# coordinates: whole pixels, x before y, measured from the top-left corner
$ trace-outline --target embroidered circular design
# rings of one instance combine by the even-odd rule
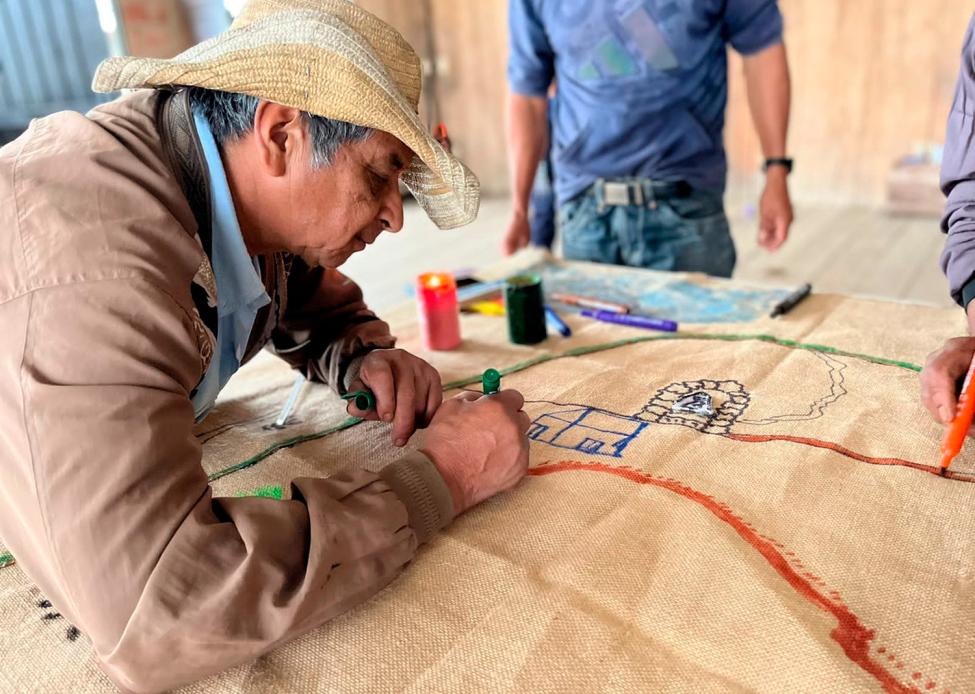
[[[685,426],[706,434],[727,434],[747,408],[750,401],[750,395],[742,384],[733,380],[704,380],[673,383],[657,391],[647,404],[635,417],[649,422]],[[703,407],[706,402],[711,407]]]

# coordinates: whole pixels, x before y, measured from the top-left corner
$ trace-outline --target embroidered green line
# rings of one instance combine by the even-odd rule
[[[876,364],[896,367],[920,373],[922,367],[913,363],[838,349],[830,346],[779,338],[765,334],[733,334],[677,333],[675,334],[639,336],[598,344],[578,347],[559,353],[543,354],[501,369],[502,375],[510,375],[540,364],[559,359],[576,357],[640,343],[669,340],[702,340],[736,342],[747,341],[758,341],[798,349],[854,358]],[[242,462],[214,473],[209,478],[211,482],[225,476],[256,465],[279,450],[322,438],[354,426],[364,420],[349,418],[340,424],[320,432],[288,439],[275,444]],[[442,388],[446,391],[481,382],[481,373],[473,376],[444,383]]]
[[[881,365],[892,366],[920,373],[922,367],[913,363],[844,350],[824,345],[805,343],[764,334],[727,334],[677,333],[670,335],[654,335],[633,337],[600,344],[578,347],[559,353],[542,354],[500,370],[503,375],[513,374],[537,365],[558,359],[582,356],[639,343],[668,340],[703,340],[737,342],[744,341],[759,341],[791,348],[849,357]],[[320,439],[352,427],[365,420],[351,417],[341,423],[319,432],[290,438],[274,444],[246,460],[213,473],[208,478],[210,482],[258,464],[278,451],[310,441]],[[442,385],[445,391],[480,382],[481,374],[449,382]],[[15,564],[15,558],[8,552],[0,553],[0,569]]]
[[[253,456],[241,462],[210,474],[207,479],[212,482],[225,476],[256,465],[278,451],[287,448],[310,441],[322,438],[342,430],[347,429],[363,421],[354,417],[350,417],[341,423],[325,430],[310,434],[293,437],[276,443]]]
[[[255,497],[272,498],[280,501],[283,497],[283,488],[279,485],[266,485],[253,490],[239,492],[234,496],[239,497]]]
[[[720,334],[698,333],[675,333],[677,334],[641,336],[623,339],[611,342],[574,348],[564,352],[543,354],[500,370],[503,375],[513,374],[539,364],[558,359],[582,356],[633,344],[657,341],[674,340],[705,340],[735,342],[746,341],[760,341],[785,347],[854,358],[881,365],[893,366],[920,373],[922,367],[913,363],[844,350],[824,345],[805,343],[764,334]],[[451,381],[443,385],[444,391],[469,385],[480,381],[481,375]]]

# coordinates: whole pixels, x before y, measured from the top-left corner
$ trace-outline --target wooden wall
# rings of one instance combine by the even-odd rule
[[[941,141],[958,69],[961,40],[975,5],[969,0],[779,0],[786,23],[786,39],[793,80],[793,103],[788,150],[797,160],[792,188],[797,200],[882,204],[887,172],[892,162],[924,141]],[[447,122],[458,153],[479,175],[486,193],[502,193],[508,190],[503,120],[504,114],[506,45],[506,0],[358,0],[360,4],[398,27],[430,66],[426,27],[433,27],[441,118]],[[730,70],[730,92],[726,139],[733,182],[759,182],[755,172],[762,158],[748,112],[739,58],[733,55]]]
[[[942,142],[959,66],[961,42],[975,3],[965,0],[782,0],[781,6],[786,23],[786,42],[793,82],[792,117],[790,123],[789,152],[797,159],[792,188],[797,199],[874,204],[883,202],[887,171],[896,159],[926,141]],[[739,57],[734,56],[730,69],[730,93],[726,140],[733,176],[752,177],[762,157],[748,111]]]
[[[421,116],[433,126],[440,119],[447,124],[454,151],[478,176],[485,194],[505,194],[508,189],[507,162],[504,133],[505,73],[507,53],[506,0],[357,0],[359,4],[394,25],[414,47],[425,64],[425,82],[432,70],[436,68],[437,108],[428,102],[421,104]],[[435,57],[430,55],[426,26],[432,26]]]

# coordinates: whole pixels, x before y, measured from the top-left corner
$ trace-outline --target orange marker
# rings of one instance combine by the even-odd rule
[[[944,475],[953,459],[957,456],[963,445],[975,414],[975,379],[973,375],[975,371],[975,359],[973,359],[963,384],[954,419],[947,430],[941,448],[941,474]]]
[[[441,121],[434,129],[433,134],[434,139],[449,152],[451,151],[452,145],[448,134],[446,125]]]

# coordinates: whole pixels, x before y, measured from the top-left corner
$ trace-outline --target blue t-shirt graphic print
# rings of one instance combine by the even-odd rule
[[[509,0],[510,53],[507,76],[515,93],[544,97],[553,82],[557,91],[552,116],[552,152],[556,192],[560,204],[578,195],[599,178],[646,177],[664,180],[685,180],[695,187],[722,192],[727,170],[722,138],[727,97],[727,45],[747,56],[782,41],[782,18],[775,0]]]

